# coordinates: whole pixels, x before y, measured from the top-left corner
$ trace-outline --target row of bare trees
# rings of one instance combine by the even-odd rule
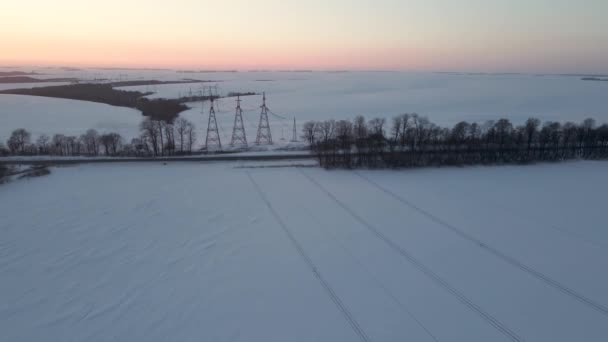
[[[183,118],[179,118],[173,123],[145,118],[140,125],[140,136],[128,142],[118,133],[112,132],[101,134],[94,129],[89,129],[86,133],[79,136],[71,136],[60,134],[56,134],[51,137],[44,134],[39,136],[33,142],[31,133],[22,128],[14,130],[4,146],[0,143],[0,155],[24,155],[87,156],[159,156],[187,154],[192,153],[196,138],[196,133],[194,124]]]
[[[157,156],[180,154],[188,154],[192,153],[194,145],[196,141],[196,131],[193,123],[183,118],[179,118],[173,123],[145,118],[140,125],[141,134],[137,141],[137,146],[140,153]]]
[[[510,163],[524,163],[534,161],[554,161],[570,159],[597,159],[608,158],[608,124],[597,125],[594,119],[587,119],[580,123],[542,122],[538,119],[530,118],[522,125],[516,126],[507,119],[488,121],[483,124],[464,122],[459,122],[451,128],[440,127],[427,119],[416,114],[404,114],[394,118],[389,125],[384,118],[377,118],[367,121],[361,115],[352,120],[308,122],[303,125],[302,137],[308,141],[323,167],[401,167]]]

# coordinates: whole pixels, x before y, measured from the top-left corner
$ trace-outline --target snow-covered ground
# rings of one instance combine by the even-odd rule
[[[410,341],[605,341],[608,334],[608,276],[604,270],[608,254],[608,234],[605,227],[606,162],[576,162],[530,166],[454,168],[389,171],[326,171],[315,168],[259,168],[259,162],[199,164],[190,163],[101,165],[54,168],[50,176],[13,182],[0,187],[0,340],[13,341]]]
[[[268,106],[276,113],[291,119],[295,117],[299,120],[351,119],[356,115],[391,117],[406,112],[415,112],[428,117],[439,124],[452,125],[462,120],[481,121],[506,117],[518,123],[525,121],[529,116],[536,116],[543,120],[571,120],[580,121],[589,116],[608,121],[608,112],[605,106],[604,95],[608,89],[608,84],[586,81],[574,76],[500,75],[465,75],[407,72],[347,72],[341,73],[319,72],[240,72],[231,73],[175,74],[179,77],[223,81],[219,83],[158,85],[153,89],[145,86],[124,88],[143,91],[149,90],[158,92],[151,97],[164,97],[169,98],[186,95],[191,91],[196,94],[204,86],[217,84],[220,94],[225,95],[230,92],[266,92],[269,100]],[[249,103],[243,104],[259,114],[261,97],[247,97]],[[233,112],[235,99],[229,99],[222,108]]]
[[[33,142],[40,134],[46,134],[50,136],[57,134],[73,135],[78,136],[85,133],[87,129],[92,128],[102,132],[117,132],[129,139],[139,134],[138,126],[142,118],[141,112],[133,109],[121,107],[116,107],[104,104],[82,101],[31,96],[13,95],[0,95],[0,141],[4,142],[9,138],[12,131],[18,128],[24,128],[31,132]]]
[[[292,139],[292,119],[296,118],[299,130],[302,123],[309,120],[350,119],[357,115],[389,118],[405,112],[416,112],[441,125],[452,125],[461,120],[477,122],[505,117],[519,125],[532,115],[542,120],[581,121],[588,117],[594,117],[600,122],[608,122],[608,113],[604,96],[608,90],[608,82],[581,81],[580,76],[536,75],[479,75],[409,72],[225,72],[185,73],[172,70],[117,70],[85,69],[70,71],[54,68],[23,68],[19,70],[43,73],[39,78],[74,77],[86,80],[109,79],[116,81],[151,79],[163,80],[196,79],[218,82],[199,84],[174,84],[120,88],[127,90],[153,91],[152,97],[174,98],[198,93],[202,86],[217,85],[221,96],[233,92],[267,92],[268,106],[275,115],[270,115],[273,137],[276,143]],[[252,96],[242,99],[248,140],[254,142],[262,96]],[[218,118],[224,145],[230,140],[234,118],[235,99],[223,99],[219,104]],[[197,125],[199,136],[198,147],[203,143],[207,126],[208,104],[191,103],[192,109],[182,114]],[[24,126],[37,131],[45,129],[30,115],[15,118],[8,122],[4,118],[4,108],[0,105],[0,123],[5,131]],[[101,118],[118,126],[128,125],[110,114]],[[68,125],[86,128],[91,123],[72,120]],[[138,126],[132,125],[124,129],[136,133]],[[14,68],[0,68],[0,71],[18,70]],[[41,111],[38,116],[48,115]]]

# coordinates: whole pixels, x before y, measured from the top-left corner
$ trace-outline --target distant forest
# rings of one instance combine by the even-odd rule
[[[580,123],[568,122],[564,123],[548,121],[543,124],[538,119],[530,118],[522,125],[516,126],[507,119],[488,121],[483,124],[464,122],[459,122],[451,128],[440,127],[427,119],[416,114],[404,114],[394,118],[387,129],[386,119],[378,118],[368,121],[360,115],[353,121],[344,120],[312,121],[305,123],[302,129],[303,137],[309,143],[321,166],[329,168],[390,168],[461,165],[530,163],[536,161],[558,161],[572,159],[608,159],[608,124],[597,125],[595,119],[587,119]]]

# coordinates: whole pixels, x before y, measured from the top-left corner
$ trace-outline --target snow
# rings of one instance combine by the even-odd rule
[[[140,112],[136,110],[122,107],[116,107],[104,104],[82,101],[31,96],[13,95],[0,95],[0,141],[4,142],[9,138],[12,131],[18,128],[25,128],[31,133],[33,142],[40,134],[46,134],[50,136],[57,134],[74,135],[78,136],[85,133],[90,128],[97,129],[100,133],[107,132],[116,132],[128,139],[139,134],[139,126],[142,116]]]
[[[316,168],[261,168],[263,162],[168,163],[93,165],[53,168],[50,176],[13,182],[0,186],[0,320],[1,340],[122,341],[516,341],[604,341],[608,333],[608,277],[604,271],[608,250],[608,237],[604,225],[607,162],[588,161],[526,166],[451,168],[392,171],[327,171]]]
[[[300,121],[335,119],[351,119],[356,115],[363,115],[369,118],[376,116],[389,118],[405,112],[415,112],[427,116],[435,122],[444,125],[451,125],[463,120],[476,121],[495,120],[505,116],[520,124],[532,115],[543,120],[570,120],[581,121],[589,116],[608,122],[608,117],[603,98],[608,86],[600,82],[586,82],[575,76],[541,75],[475,75],[410,72],[351,72],[339,73],[323,72],[257,72],[176,74],[176,77],[220,81],[216,83],[194,84],[182,84],[130,87],[124,89],[157,92],[150,97],[173,98],[186,95],[191,90],[195,94],[204,86],[217,85],[221,96],[233,92],[267,92],[270,110],[291,120],[294,116]],[[260,115],[261,95],[245,98],[243,106],[251,108],[253,120]],[[235,104],[233,99],[228,99],[222,108],[233,114]]]
[[[504,75],[480,75],[410,72],[375,72],[371,71],[331,72],[245,72],[178,73],[174,70],[119,70],[85,69],[75,71],[47,68],[0,68],[1,71],[19,70],[43,73],[38,78],[76,77],[84,80],[105,79],[120,81],[152,79],[167,81],[190,79],[213,81],[209,83],[177,84],[125,87],[119,89],[156,92],[150,98],[174,98],[188,94],[191,90],[195,94],[205,86],[217,86],[221,96],[233,92],[267,92],[269,110],[278,115],[269,115],[274,141],[279,146],[286,146],[292,138],[293,117],[297,119],[298,134],[303,123],[310,120],[351,119],[358,116],[391,118],[398,114],[416,112],[441,125],[450,126],[462,120],[479,122],[507,117],[519,125],[532,116],[545,120],[566,121],[581,121],[591,116],[601,122],[608,122],[605,99],[608,83],[583,81],[577,76],[508,74]],[[26,106],[24,116],[19,111],[19,107],[11,107],[14,113],[8,122],[4,116],[5,99],[0,99],[0,123],[6,132],[22,127],[51,134],[56,133],[36,122],[47,113],[34,113]],[[223,145],[227,147],[231,137],[234,118],[235,98],[221,99],[216,107]],[[255,141],[260,111],[261,96],[248,96],[243,98],[245,127],[249,143]],[[191,109],[180,114],[196,124],[198,136],[197,147],[202,147],[206,133],[209,104],[189,103]],[[137,135],[137,126],[131,122],[131,118],[123,120],[122,109],[106,108],[100,119],[112,127],[123,127],[128,141]],[[91,123],[79,116],[68,123],[57,120],[58,125],[78,126],[86,129]],[[26,87],[39,86],[27,83]],[[137,122],[143,117],[138,114]]]

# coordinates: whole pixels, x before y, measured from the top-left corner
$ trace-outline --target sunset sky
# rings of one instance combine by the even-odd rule
[[[48,65],[258,69],[263,68],[366,69],[564,72],[608,72],[608,1],[602,0],[263,0],[254,1],[242,0],[114,0],[94,1],[72,0],[6,0],[0,8],[0,65]]]

